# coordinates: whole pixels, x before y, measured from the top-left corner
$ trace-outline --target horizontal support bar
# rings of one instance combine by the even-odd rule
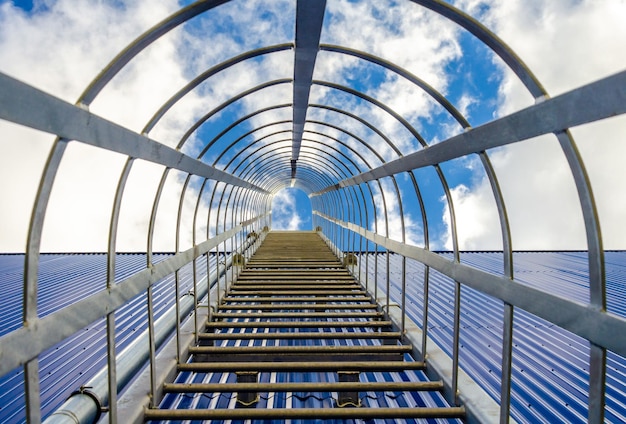
[[[0,376],[5,374],[37,356],[42,352],[48,349],[99,319],[116,310],[140,293],[144,292],[151,285],[186,265],[243,230],[244,227],[265,216],[265,214],[254,219],[247,221],[236,227],[185,251],[176,254],[119,282],[107,290],[103,290],[47,316],[32,322],[26,327],[22,327],[12,332],[0,337]]]
[[[358,352],[354,353],[310,353],[276,354],[253,353],[247,354],[243,353],[235,355],[229,354],[213,354],[209,355],[200,353],[194,354],[193,358],[194,362],[205,363],[220,363],[225,362],[250,363],[270,363],[297,362],[302,363],[315,362],[322,360],[327,362],[342,363],[357,361],[368,362],[397,362],[401,363],[404,359],[404,353],[380,352],[368,352],[361,353]]]
[[[231,354],[235,355],[243,353],[284,354],[317,353],[323,354],[332,353],[368,353],[373,352],[396,353],[409,353],[414,348],[410,345],[379,345],[377,346],[227,346],[223,347],[203,346],[193,346],[189,348],[189,352],[193,354]],[[202,339],[207,334],[200,334],[198,338]]]
[[[220,321],[218,322],[210,322],[206,324],[207,328],[219,329],[224,328],[351,328],[355,327],[364,328],[368,328],[390,327],[393,323],[390,321],[276,321],[272,322],[268,321],[259,322],[255,321],[239,322],[228,321],[226,322]]]
[[[218,393],[241,392],[348,392],[352,391],[367,392],[394,392],[407,391],[411,392],[424,391],[436,391],[444,389],[441,381],[427,381],[422,382],[332,382],[310,383],[232,383],[204,384],[200,383],[192,384],[188,383],[170,384],[166,383],[163,390],[168,393]]]
[[[376,318],[385,316],[380,312],[339,312],[335,313],[329,312],[306,312],[302,313],[298,312],[286,312],[282,313],[278,312],[244,313],[227,313],[217,312],[212,315],[217,319],[230,318]]]
[[[262,273],[252,275],[242,274],[237,279],[238,282],[244,282],[267,281],[280,282],[284,281],[289,282],[296,282],[339,281],[343,282],[348,281],[354,281],[354,279],[351,275],[347,274],[320,273],[319,275],[313,275],[307,272],[300,274],[291,273],[288,275],[284,275],[274,274],[270,275]]]
[[[313,281],[293,280],[252,280],[248,281],[236,280],[238,281],[232,285],[235,287],[247,287],[259,285],[264,286],[270,285],[275,286],[281,285],[286,286],[303,286],[318,287],[321,285],[324,287],[328,286],[331,287],[348,287],[352,286],[361,287],[361,285],[354,282],[354,279],[350,280],[346,279],[345,281],[329,280],[317,280]]]
[[[248,288],[235,289],[237,291],[230,294],[250,296],[266,296],[270,295],[275,296],[294,296],[298,295],[309,296],[323,295],[327,294],[346,295],[361,295],[365,294],[365,290],[360,289],[348,290],[340,289],[342,290],[334,290],[330,293],[328,293],[328,289],[320,290],[252,290]]]
[[[69,103],[4,74],[0,73],[0,118],[35,129],[56,135],[67,140],[76,140],[90,145],[162,165],[194,175],[266,193],[264,189],[200,161],[174,149],[98,116],[81,107]]]
[[[399,332],[373,332],[303,332],[261,333],[199,333],[198,338],[206,340],[319,340],[340,339],[344,340],[375,339],[399,339],[403,334]]]
[[[300,263],[286,262],[282,263],[257,261],[250,260],[247,264],[247,269],[257,270],[257,268],[263,269],[265,268],[274,270],[275,269],[285,268],[288,269],[311,269],[309,268],[318,269],[340,269],[343,265],[339,262],[312,262]]]
[[[408,171],[438,164],[454,159],[546,134],[557,133],[576,126],[601,120],[626,113],[626,70],[617,74],[597,81],[560,95],[470,130],[441,142],[387,163],[379,167],[349,178],[311,195],[319,195],[343,187],[356,185]]]
[[[360,310],[371,309],[376,309],[379,307],[374,304],[314,304],[316,303],[306,304],[299,303],[293,304],[289,304],[275,303],[270,305],[266,304],[252,305],[225,305],[223,304],[219,306],[219,311],[236,310],[322,310],[339,309],[343,310],[354,309]]]
[[[342,227],[355,232],[388,250],[418,261],[462,284],[540,317],[597,345],[605,348],[622,356],[626,356],[626,337],[615,337],[616,334],[626,334],[626,319],[599,309],[595,305],[581,303],[562,298],[503,276],[488,273],[464,264],[454,262],[442,256],[419,247],[406,244],[384,237],[351,223],[346,223],[315,211],[314,213]]]
[[[449,407],[447,408],[335,408],[325,409],[321,408],[269,409],[202,409],[174,410],[146,409],[144,415],[145,420],[214,420],[227,419],[231,420],[262,419],[370,419],[435,418],[463,418],[466,410],[462,407]]]
[[[279,372],[292,371],[305,372],[340,371],[390,371],[423,370],[425,366],[423,362],[383,361],[356,361],[339,363],[334,361],[329,362],[321,361],[316,362],[282,362],[278,363],[266,362],[226,362],[212,363],[208,362],[188,363],[184,363],[177,365],[180,372],[195,372],[199,373],[216,372],[250,371],[267,372]]]
[[[283,276],[300,275],[304,276],[317,275],[323,276],[328,275],[333,275],[350,276],[349,272],[343,268],[334,268],[310,269],[308,266],[303,269],[271,269],[273,270],[264,269],[260,270],[248,269],[243,270],[240,276],[257,275],[276,275]]]
[[[307,284],[299,285],[295,284],[269,285],[243,285],[239,286],[235,284],[229,288],[229,295],[235,296],[240,295],[246,295],[257,294],[266,296],[271,295],[289,293],[296,295],[303,293],[317,292],[325,294],[354,293],[359,294],[363,292],[362,286],[358,285],[323,285]]]
[[[371,302],[371,298],[364,296],[342,297],[315,296],[295,297],[281,297],[277,296],[271,297],[253,297],[235,296],[230,295],[221,299],[225,302],[249,303],[262,302],[340,302]]]

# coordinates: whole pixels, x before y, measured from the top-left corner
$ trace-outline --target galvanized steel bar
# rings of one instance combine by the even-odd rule
[[[73,105],[33,87],[0,73],[0,118],[35,129],[54,134],[68,140],[76,140],[86,144],[145,160],[193,174],[222,181],[231,184],[262,191],[259,187],[255,187],[243,180],[207,165],[167,146],[98,116],[78,106]]]
[[[590,303],[602,312],[606,312],[606,276],[604,254],[599,217],[588,174],[585,169],[578,149],[568,131],[557,132],[557,138],[566,157],[576,186],[585,224],[589,263]],[[604,422],[606,366],[606,352],[604,348],[593,343],[590,347],[590,361],[589,403],[588,422],[600,424]]]
[[[87,383],[90,393],[77,392],[71,397],[58,409],[46,419],[45,424],[87,424],[96,422],[101,412],[100,408],[107,400],[107,393],[106,370],[103,369]],[[144,366],[149,356],[147,345],[149,341],[147,331],[145,331],[117,356],[117,365],[119,372],[118,386],[120,390],[128,384]],[[170,307],[155,323],[155,341],[158,347],[167,340],[175,327],[179,325],[174,309]],[[194,303],[190,297],[184,296],[181,302],[184,315],[190,313],[194,307]],[[203,284],[202,291],[209,291],[211,286],[219,276],[212,274],[205,279],[209,283]],[[143,393],[147,392],[146,387],[142,388]]]
[[[443,383],[439,381],[421,382],[331,382],[309,383],[282,383],[278,382],[266,383],[223,383],[215,384],[193,383],[165,384],[164,391],[170,393],[215,393],[238,392],[252,392],[256,391],[263,392],[342,392],[349,391],[376,392],[389,391],[393,392],[404,391],[437,391],[443,389]]]
[[[304,362],[298,361],[296,362],[221,362],[212,363],[206,362],[184,363],[178,365],[179,371],[184,371],[200,373],[215,372],[248,371],[271,372],[286,372],[291,371],[306,372],[329,371],[390,371],[423,370],[426,364],[419,362],[391,361],[361,361],[339,362],[335,361],[327,362],[322,361],[316,362]]]
[[[24,266],[23,313],[24,330],[36,327],[39,321],[37,308],[38,279],[41,238],[45,214],[56,175],[62,158],[67,146],[67,139],[56,139],[49,155],[40,180],[37,194],[31,215],[27,239]],[[24,384],[27,412],[27,422],[37,424],[41,421],[41,413],[39,375],[39,368],[38,359],[34,356],[23,358],[23,361],[13,366],[24,365]],[[0,343],[0,357],[5,355]],[[0,367],[0,375],[4,374]]]
[[[24,385],[26,406],[26,419],[28,424],[39,424],[41,420],[40,382],[39,375],[39,362],[38,358],[34,358],[25,363],[23,368],[25,381]]]
[[[230,321],[226,322],[222,321],[210,321],[206,323],[206,327],[212,329],[250,328],[262,329],[269,328],[288,328],[292,329],[299,328],[372,328],[391,327],[391,321],[383,321],[379,320],[373,321],[358,321],[353,321]]]
[[[293,48],[293,43],[285,43],[281,44],[263,47],[246,52],[220,63],[201,73],[183,87],[167,100],[151,118],[144,128],[142,133],[146,133],[151,131],[159,120],[166,114],[168,110],[184,97],[209,78],[226,69],[243,61],[267,54],[288,50]]]
[[[200,14],[222,4],[226,3],[231,0],[199,0],[175,12],[152,27],[138,37],[117,55],[98,75],[90,84],[80,97],[78,103],[86,105],[90,104],[100,92],[120,70],[142,51],[152,43],[171,30]]]
[[[42,352],[98,319],[104,318],[107,314],[114,311],[136,295],[144,291],[151,285],[213,248],[224,239],[241,230],[243,226],[239,225],[230,230],[185,251],[179,253],[156,264],[152,268],[143,270],[124,280],[119,282],[109,290],[103,290],[39,320],[36,326],[23,327],[1,337],[0,343],[3,360],[0,364],[0,376],[36,357]],[[262,215],[251,221],[262,219]]]
[[[210,340],[330,340],[337,340],[393,339],[399,339],[403,334],[399,332],[329,332],[322,331],[318,332],[308,332],[288,332],[266,333],[257,332],[253,333],[203,333],[199,334],[199,339]]]
[[[316,58],[318,50],[326,4],[326,0],[298,0],[296,6],[295,41],[295,48],[293,94],[293,140],[291,161],[297,161],[299,156],[311,85]],[[292,162],[292,178],[295,178],[295,162]]]
[[[150,389],[151,407],[155,406],[157,390],[156,375],[156,347],[154,321],[153,292],[152,286],[148,286],[146,296],[148,323],[148,358],[148,362],[150,369]]]
[[[545,90],[523,62],[515,53],[512,49],[508,46],[492,32],[478,21],[454,6],[442,0],[409,0],[415,3],[427,8],[438,14],[447,18],[456,23],[468,31],[485,44],[509,66],[535,98],[539,98],[545,94]]]
[[[229,420],[248,419],[344,419],[411,418],[463,418],[466,410],[460,406],[455,408],[334,408],[322,409],[318,408],[268,409],[198,409],[176,410],[145,410],[145,418],[149,420],[206,420],[225,419]]]
[[[341,182],[337,186],[344,187],[411,170],[434,165],[475,153],[517,142],[545,134],[561,132],[565,129],[619,115],[626,113],[626,91],[622,89],[626,84],[626,70],[617,74],[594,82],[495,120],[416,152],[389,162],[384,167],[379,167]],[[329,187],[316,194],[332,190],[337,187]]]
[[[503,312],[502,363],[502,371],[500,397],[500,423],[504,424],[508,423],[510,419],[511,397],[512,365],[514,319],[514,306],[505,302]]]
[[[565,299],[528,286],[504,276],[494,275],[466,265],[449,260],[435,253],[427,251],[419,247],[408,245],[386,238],[362,228],[358,228],[352,224],[340,222],[329,216],[323,217],[339,225],[345,226],[359,232],[365,237],[395,252],[417,260],[451,278],[483,293],[525,310],[584,338],[597,345],[610,350],[622,356],[626,356],[626,341],[613,335],[626,332],[626,319],[598,309],[593,306]]]

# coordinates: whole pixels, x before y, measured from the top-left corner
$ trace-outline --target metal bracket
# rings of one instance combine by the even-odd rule
[[[85,395],[93,400],[96,405],[98,412],[93,422],[97,422],[100,418],[102,414],[108,412],[110,408],[102,406],[102,403],[97,394],[90,390],[88,390],[94,388],[90,386],[81,386],[78,390],[71,393],[68,399],[69,399],[77,395]]]

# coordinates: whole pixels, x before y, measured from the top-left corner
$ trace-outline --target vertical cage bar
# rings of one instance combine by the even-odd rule
[[[390,308],[390,254],[389,249],[386,249],[386,311],[388,315]]]
[[[198,343],[199,327],[198,305],[199,301],[198,295],[197,272],[197,258],[194,257],[192,260],[192,274],[193,294],[194,304],[193,308],[194,320],[194,342],[197,346]],[[179,326],[177,322],[177,327]]]
[[[430,267],[425,266],[424,272],[423,293],[423,300],[422,323],[422,360],[425,361],[427,354],[428,327],[429,311],[429,281]]]
[[[461,287],[460,282],[454,281],[454,308],[453,341],[452,370],[452,391],[453,401],[455,405],[459,405],[458,392],[459,357],[460,345],[460,315],[461,293]]]
[[[402,312],[401,325],[401,331],[404,338],[406,323],[406,257],[402,255],[402,268],[401,266],[402,280],[401,308]]]
[[[157,407],[157,401],[156,397],[157,393],[156,368],[156,353],[155,338],[154,321],[153,298],[153,287],[151,284],[147,290],[148,325],[149,347],[149,356],[150,378],[150,407],[153,408]]]
[[[106,317],[107,350],[108,383],[109,398],[108,415],[110,424],[117,424],[117,380],[116,363],[115,324],[115,313],[109,313]]]
[[[180,274],[179,276],[180,271],[176,270],[174,274],[175,280],[175,300],[176,330],[175,336],[176,338],[176,358],[178,364],[180,361],[182,349],[181,343],[180,324]]]
[[[505,424],[509,422],[510,411],[511,381],[512,365],[513,331],[514,309],[512,305],[505,303],[504,305],[503,322],[503,335],[502,358],[501,400],[500,405],[500,423]]]
[[[24,366],[26,409],[26,419],[28,424],[39,424],[41,420],[40,391],[39,370],[39,365],[38,358],[28,361]]]

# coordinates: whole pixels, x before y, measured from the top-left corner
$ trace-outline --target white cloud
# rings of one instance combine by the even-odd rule
[[[135,37],[179,7],[174,0],[152,3],[131,1],[105,2],[58,0],[30,15],[5,2],[0,5],[0,70],[73,103],[97,72]],[[103,91],[90,110],[138,131],[161,104],[196,74],[215,64],[260,44],[293,41],[294,1],[256,1],[226,4],[163,37],[129,64]],[[467,0],[456,2],[485,22],[521,56],[553,96],[626,67],[626,57],[621,52],[626,36],[621,18],[626,14],[626,2],[605,0],[521,1]],[[410,70],[444,93],[450,90],[452,78],[446,71],[446,65],[462,59],[458,28],[432,13],[407,1],[403,3],[328,1],[327,17],[334,26],[323,32],[323,42],[343,44],[387,58]],[[552,137],[489,152],[501,182],[511,219],[515,249],[584,247],[578,200],[563,156]],[[104,250],[111,200],[124,157],[73,144],[64,159],[46,217],[42,250]],[[41,170],[53,138],[47,135],[2,122],[0,126],[0,179],[11,182],[19,176],[20,185],[0,185],[1,250],[23,251],[30,212]],[[623,247],[626,204],[620,182],[626,181],[626,171],[618,159],[625,157],[624,118],[573,130],[590,173],[608,248]],[[291,76],[292,52],[284,52],[235,67],[196,89],[166,115],[149,135],[172,146],[193,121],[232,94],[268,79]],[[393,75],[364,65],[363,61],[331,53],[319,53],[315,78],[365,86],[364,90],[398,110],[417,127],[430,118],[436,108],[431,100]],[[493,226],[495,210],[489,184],[480,172],[473,181],[458,182],[451,188],[459,221],[460,248],[489,248],[500,244],[499,226]],[[136,164],[124,200],[125,228],[120,233],[120,245],[126,250],[145,249],[147,221],[162,169]],[[333,90],[315,86],[310,99],[343,106],[380,127],[406,153],[418,148],[411,136],[388,115]],[[169,176],[157,221],[156,250],[171,250],[182,175]],[[496,116],[530,105],[533,101],[513,75],[496,61],[495,70],[503,73]],[[388,160],[397,157],[393,151],[362,125],[332,112],[310,110],[309,116],[325,116],[365,138]],[[249,112],[273,103],[291,101],[291,85],[280,86],[249,97],[240,106]],[[457,107],[474,113],[480,106],[470,94],[461,94]],[[184,202],[186,219],[197,198],[197,187],[190,188]],[[379,160],[342,134],[334,134],[361,151],[375,167]],[[285,110],[254,117],[254,125],[270,121],[268,116],[285,118]],[[442,124],[431,142],[459,130]],[[399,229],[399,209],[391,205],[390,228]],[[196,152],[203,141],[198,134],[189,140],[189,151]],[[407,216],[409,228],[417,228],[413,242],[422,240],[421,231]],[[190,244],[192,229],[185,227],[183,245]],[[297,221],[288,221],[285,226],[295,226]],[[444,235],[439,243],[450,243]],[[203,206],[201,216],[209,209]]]
[[[374,227],[372,223],[369,227],[377,229],[377,233],[395,240],[403,241],[403,224],[404,226],[404,241],[409,244],[419,246],[424,246],[423,225],[415,220],[412,212],[405,203],[402,210],[404,217],[404,221],[400,212],[400,204],[398,200],[398,195],[390,179],[381,180],[382,190],[382,194],[378,184],[371,183],[374,204],[376,208],[376,227]],[[400,188],[400,194],[404,199],[405,195]]]
[[[477,13],[503,40],[509,44],[536,75],[551,95],[559,94],[626,68],[626,57],[621,53],[626,39],[626,27],[622,24],[626,12],[626,2],[622,1],[509,1],[504,2],[487,0],[458,2],[471,13]],[[581,209],[569,168],[554,136],[545,137],[509,146],[489,153],[500,181],[511,222],[514,249],[586,249]],[[622,200],[626,170],[615,161],[626,156],[626,146],[623,142],[625,130],[624,119],[615,119],[573,130],[590,175],[600,214],[606,248],[625,248],[626,230],[622,224],[626,211],[626,205]],[[500,237],[499,224],[484,225],[497,218],[487,178],[480,177],[469,187],[459,185],[453,189],[456,213],[459,217],[460,249],[491,248]],[[504,78],[499,90],[500,104],[497,114],[503,115],[532,104],[532,99],[510,71],[504,69]],[[449,243],[449,234],[444,239]]]
[[[272,230],[301,230],[306,223],[310,226],[310,216],[303,216],[302,214],[303,210],[297,206],[296,194],[293,191],[298,189],[285,188],[274,195],[272,201]]]
[[[0,71],[8,74],[73,103],[88,84],[109,61],[139,35],[180,7],[175,0],[152,3],[131,1],[105,2],[59,0],[49,2],[28,14],[6,2],[0,4]],[[169,32],[131,61],[104,89],[90,107],[90,111],[139,132],[160,105],[198,73],[261,42],[284,42],[293,39],[291,25],[279,24],[292,1],[272,2],[265,11],[263,20],[258,19],[259,1],[220,7],[187,25]],[[105,251],[113,195],[125,157],[72,142],[63,159],[46,214],[41,251]],[[19,185],[4,183],[0,188],[1,251],[23,251],[33,202],[45,160],[51,146],[52,136],[2,122],[0,126],[1,159],[0,176],[4,182],[19,179]],[[149,135],[153,138],[173,147],[195,119],[234,93],[285,72],[290,62],[278,65],[276,57],[267,57],[257,63],[244,63],[228,71],[229,84],[222,84],[226,75],[216,75],[216,83],[204,84],[171,109]],[[163,171],[163,167],[137,162],[133,166],[123,201],[118,240],[119,250],[145,250],[148,224],[156,187]],[[173,250],[177,212],[183,176],[168,177],[158,214],[154,250]],[[198,185],[189,188],[185,197],[181,247],[190,246],[192,233],[190,217],[198,194]],[[229,14],[244,20],[227,28],[214,28],[206,23]],[[262,37],[269,25],[273,28],[271,40]],[[196,234],[205,232],[205,225],[200,218]],[[189,141],[191,151],[199,141],[194,136]],[[199,216],[206,216],[207,208],[203,203]],[[247,102],[263,102],[262,95]],[[238,7],[236,15],[232,15],[233,7]],[[237,31],[244,36],[232,35]]]
[[[418,76],[441,92],[447,92],[450,77],[445,71],[446,65],[460,56],[461,52],[458,42],[459,29],[453,24],[424,8],[409,2],[377,1],[352,2],[345,0],[328,1],[327,19],[331,26],[322,35],[322,42],[341,45],[364,51],[388,60]],[[354,87],[377,99],[391,108],[411,123],[417,130],[421,130],[421,119],[429,119],[436,109],[435,103],[420,89],[394,73],[362,61],[336,54],[326,53],[318,55],[315,78],[328,80]],[[395,118],[378,108],[365,102],[355,102],[355,97],[348,97],[348,104],[341,94],[342,106],[373,123],[389,136],[405,155],[419,148],[415,139]],[[339,96],[334,90],[326,90],[317,95],[328,102]]]
[[[138,35],[178,7],[174,0],[150,4],[140,2],[116,3],[59,0],[45,4],[45,8],[34,7],[37,12],[28,15],[7,3],[0,5],[0,70],[71,102],[75,101],[91,79],[122,49]],[[106,251],[112,201],[120,171],[125,160],[122,156],[71,141],[61,162],[47,209],[42,236],[42,251]],[[111,84],[89,109],[94,112],[138,131],[161,100],[169,96],[170,87],[156,81],[182,81],[180,65],[175,63],[175,37],[156,48],[151,49]],[[2,251],[20,251],[24,249],[30,213],[43,164],[42,159],[50,149],[52,136],[3,123],[3,157],[11,158],[2,168],[2,181],[12,181],[18,175],[25,190],[17,192],[4,182],[0,190],[0,197],[7,201],[0,210],[0,221],[13,229],[2,240]],[[146,245],[146,230],[154,194],[145,187],[158,182],[161,171],[153,168],[142,175],[131,174],[130,187],[124,203],[133,214],[148,214],[140,219],[135,215],[126,222],[122,219],[119,241],[124,250],[144,250]],[[135,73],[142,60],[159,62],[158,71],[141,76]],[[145,190],[133,191],[134,181],[139,181]],[[20,150],[13,156],[5,156],[6,152]]]

